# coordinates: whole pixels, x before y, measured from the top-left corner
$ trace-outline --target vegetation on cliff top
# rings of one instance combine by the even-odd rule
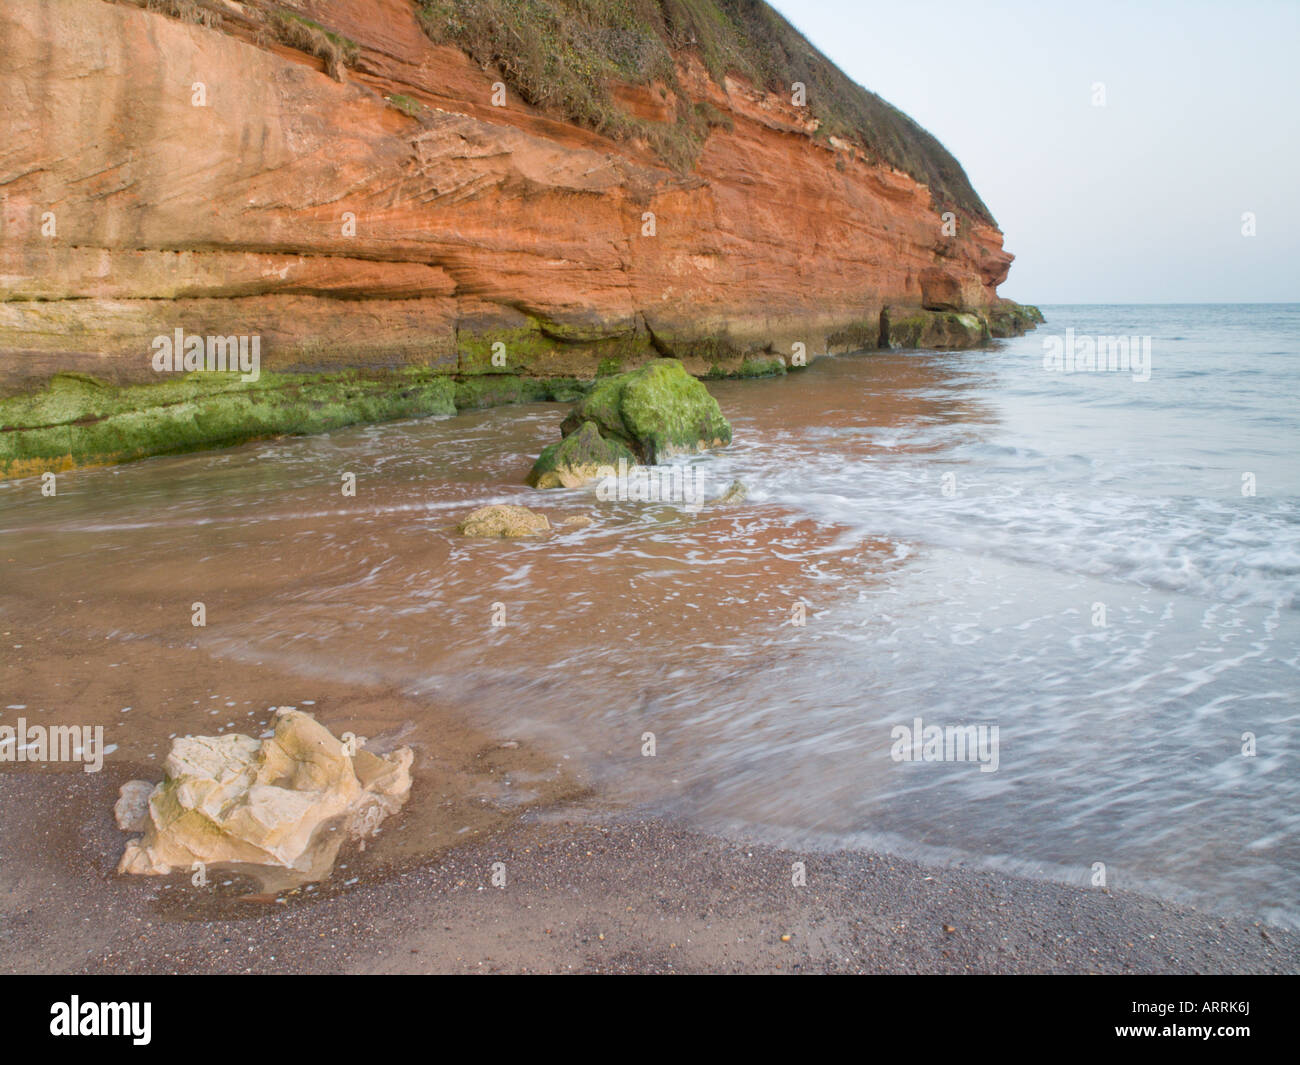
[[[610,87],[612,80],[645,86],[657,81],[679,92],[673,56],[693,50],[719,85],[726,74],[743,77],[755,86],[788,96],[795,81],[806,85],[808,108],[820,122],[818,137],[835,136],[858,144],[870,155],[925,182],[936,200],[991,223],[993,217],[974,191],[959,162],[932,136],[889,103],[853,82],[763,0],[416,0],[425,30],[435,42],[457,45],[477,61],[500,71],[504,81],[528,103],[613,137],[644,137],[671,166],[689,168],[710,126],[710,114],[680,99],[675,123],[660,123],[633,118],[615,104]]]

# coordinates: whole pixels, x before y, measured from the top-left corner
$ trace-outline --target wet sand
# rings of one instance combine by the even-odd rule
[[[369,870],[418,856],[435,855],[456,844],[506,827],[524,810],[579,798],[590,790],[577,769],[527,743],[488,734],[463,722],[455,713],[409,698],[393,687],[308,680],[270,665],[214,659],[196,644],[174,646],[150,637],[101,640],[65,622],[10,626],[0,632],[8,646],[0,663],[0,688],[5,694],[0,724],[79,725],[103,726],[107,752],[101,772],[85,773],[79,764],[0,763],[0,793],[31,785],[39,789],[38,807],[50,833],[67,834],[110,813],[120,785],[131,779],[159,780],[172,736],[242,733],[257,736],[270,732],[276,706],[298,706],[341,736],[346,730],[365,738],[367,749],[382,754],[409,742],[415,750],[412,796],[402,811],[353,862]],[[68,847],[60,846],[49,856],[24,849],[24,860],[69,858]],[[116,863],[126,834],[103,846]]]
[[[330,881],[271,896],[246,877],[213,869],[203,888],[185,877],[122,877],[114,871],[126,839],[111,817],[119,785],[134,776],[159,777],[159,762],[128,746],[109,756],[101,773],[83,773],[78,766],[6,766],[0,778],[0,970],[12,973],[657,972],[1294,972],[1300,969],[1300,936],[1242,919],[1224,919],[1142,896],[1093,890],[856,852],[802,853],[736,843],[682,829],[602,802],[567,764],[526,743],[484,735],[446,711],[437,716],[437,750],[421,745],[409,805],[364,852],[345,850]],[[229,703],[291,697],[304,682],[266,667],[240,667],[147,640],[113,644],[114,669],[64,634],[55,653],[38,646],[17,648],[4,662],[5,690],[31,706],[27,715],[50,723],[57,715],[38,711],[69,692],[68,706],[103,709],[142,689],[165,695],[176,708],[175,731],[200,731],[217,719],[191,695],[220,688],[224,726]],[[402,711],[428,716],[428,706],[402,708],[395,690],[314,683],[315,711],[331,727],[358,729]],[[792,867],[805,862],[807,885],[793,886]],[[380,732],[372,742],[381,749],[403,740]]]
[[[928,868],[909,861],[863,853],[806,854],[742,845],[573,803],[549,808],[435,856],[361,869],[346,855],[338,875],[315,893],[282,894],[277,901],[240,901],[248,885],[193,887],[185,877],[123,879],[112,872],[122,840],[108,812],[113,790],[108,775],[7,774],[0,778],[0,906],[0,969],[9,973],[420,973],[529,972],[643,973],[740,972],[787,973],[1294,973],[1300,966],[1300,936],[1245,920],[1220,918],[1141,896],[1092,890],[959,869]],[[791,885],[794,861],[807,865],[807,886]],[[505,887],[491,886],[496,862],[504,865]]]

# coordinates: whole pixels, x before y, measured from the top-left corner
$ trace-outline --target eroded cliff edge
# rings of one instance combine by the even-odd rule
[[[812,81],[803,107],[779,83],[793,30],[757,0],[633,0],[616,22],[561,25],[539,4],[536,41],[507,24],[525,57],[506,56],[455,0],[304,0],[282,3],[223,0],[8,0],[0,12],[1,186],[0,329],[0,460],[8,474],[156,452],[274,431],[294,431],[380,417],[564,392],[536,383],[673,354],[698,374],[734,372],[803,350],[811,356],[891,344],[963,346],[1023,329],[1030,319],[996,297],[1013,257],[956,161],[926,133],[867,93],[858,101],[811,49],[789,66]],[[160,383],[150,342],[177,329],[198,336],[259,336],[262,376],[249,399],[236,382]],[[627,80],[596,64],[554,101],[542,77],[586,71],[588,57],[623,48]],[[171,413],[139,441],[104,423],[154,405]],[[761,80],[728,63],[772,27]],[[204,425],[176,426],[216,394],[220,405]],[[249,409],[267,400],[293,417]],[[655,66],[655,38],[672,60]]]

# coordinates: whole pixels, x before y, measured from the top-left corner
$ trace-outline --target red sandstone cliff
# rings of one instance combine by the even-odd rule
[[[0,390],[13,392],[57,370],[79,369],[117,381],[149,378],[149,337],[171,331],[260,335],[265,369],[418,363],[465,371],[480,367],[492,338],[506,338],[512,368],[535,374],[589,368],[604,354],[670,353],[697,360],[768,350],[787,356],[796,340],[812,355],[874,344],[882,306],[898,317],[923,306],[988,309],[1012,261],[993,225],[959,211],[957,236],[947,236],[930,189],[844,141],[827,147],[810,140],[808,111],[729,77],[717,85],[688,51],[680,56],[677,85],[719,111],[692,172],[674,172],[644,142],[611,140],[527,107],[511,92],[504,108],[491,105],[495,75],[455,48],[430,43],[409,0],[301,0],[290,7],[360,46],[338,81],[316,55],[269,38],[258,25],[268,4],[155,0],[156,11],[122,0],[7,0],[0,10],[0,185],[4,242],[0,259]],[[666,87],[615,86],[619,106],[649,121],[672,104]],[[642,235],[646,212],[654,213],[655,235]]]

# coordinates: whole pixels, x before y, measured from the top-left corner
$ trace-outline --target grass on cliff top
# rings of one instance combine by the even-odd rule
[[[608,86],[612,80],[644,85],[657,81],[678,90],[673,56],[689,49],[697,54],[716,83],[729,73],[747,78],[755,86],[789,96],[793,82],[805,84],[810,112],[821,121],[818,138],[833,135],[859,144],[871,156],[912,175],[929,186],[936,201],[992,223],[992,216],[975,192],[961,166],[933,136],[881,98],[854,83],[763,0],[416,0],[425,31],[435,42],[457,45],[479,63],[499,70],[504,81],[527,103],[616,138],[644,137],[671,166],[689,170],[708,131],[710,116],[682,99],[673,124],[636,120],[616,106]]]
[[[343,80],[343,69],[348,65],[355,63],[359,55],[359,46],[352,40],[327,29],[318,23],[299,15],[288,12],[276,11],[271,13],[271,25],[279,39],[290,46],[314,55],[322,59],[330,76],[337,80]]]

